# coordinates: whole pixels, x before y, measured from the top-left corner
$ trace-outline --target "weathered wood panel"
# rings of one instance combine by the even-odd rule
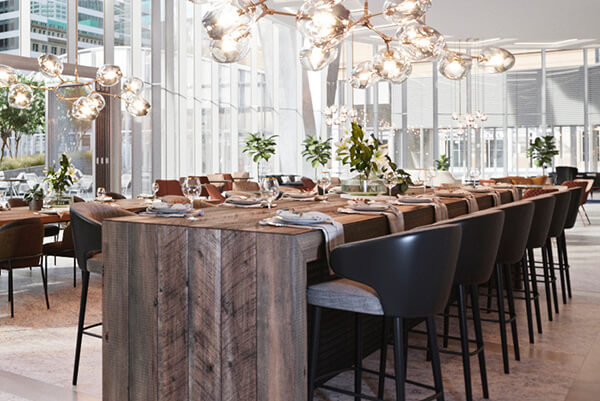
[[[221,387],[221,401],[243,400],[248,401],[257,400],[256,393],[257,385],[256,316],[256,233],[225,230],[221,232]],[[276,259],[275,263],[281,262]]]
[[[188,284],[188,256],[187,229],[180,227],[158,226],[157,247],[158,293],[157,297],[158,317],[157,359],[158,367],[158,399],[168,401],[179,401],[188,399]]]
[[[128,268],[129,274],[129,294],[128,305],[129,317],[128,321],[129,329],[129,372],[130,400],[148,401],[158,399],[157,374],[158,365],[157,354],[158,343],[157,332],[157,326],[159,322],[157,312],[157,274],[156,270],[157,254],[157,227],[148,225],[128,224],[130,250]]]
[[[188,234],[189,298],[190,323],[189,330],[190,352],[190,400],[221,400],[221,270],[221,232],[217,230],[198,230],[190,229]]]

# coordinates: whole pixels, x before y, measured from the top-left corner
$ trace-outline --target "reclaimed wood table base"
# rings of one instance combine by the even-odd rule
[[[324,240],[321,232],[312,229],[260,226],[257,221],[274,214],[274,209],[207,208],[203,217],[197,220],[135,216],[106,220],[103,225],[103,253],[105,262],[103,284],[103,399],[107,401],[142,400],[209,400],[213,401],[230,400],[305,400],[307,367],[307,312],[305,294],[308,281],[330,280],[324,260]],[[322,211],[344,225],[346,243],[389,234],[387,219],[380,215],[352,215],[335,213],[346,201],[334,196],[326,203],[278,201],[278,207]],[[407,229],[432,223],[435,219],[432,206],[400,206],[404,214]],[[444,199],[451,217],[466,214],[467,208],[464,199],[448,198]],[[492,206],[491,195],[476,194],[481,210]],[[337,332],[337,338],[344,342],[352,341],[352,336]],[[510,191],[502,193],[503,204],[512,200]],[[343,365],[344,361],[330,364],[331,368]]]

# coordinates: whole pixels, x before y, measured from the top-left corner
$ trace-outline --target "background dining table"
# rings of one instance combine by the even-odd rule
[[[103,224],[104,275],[103,280],[103,400],[261,400],[306,400],[307,340],[310,331],[306,301],[307,285],[332,279],[326,262],[324,240],[322,232],[311,228],[263,226],[258,222],[275,214],[275,210],[214,207],[205,209],[205,215],[196,220],[147,216],[131,216],[106,220]],[[299,211],[321,211],[343,225],[346,243],[390,234],[387,217],[380,215],[350,214],[336,213],[348,201],[332,194],[327,202],[276,200],[278,209],[287,208]],[[323,315],[321,346],[324,351],[319,362],[319,375],[332,374],[353,364],[351,350],[353,320],[351,314],[328,312]],[[435,219],[434,207],[414,204],[397,206],[404,215],[405,230],[433,223]],[[364,319],[365,352],[376,350],[380,340],[380,322]],[[467,203],[464,198],[442,198],[450,218],[468,213]],[[494,201],[490,194],[474,193],[480,210],[493,207]],[[498,189],[502,203],[512,202],[512,192]]]

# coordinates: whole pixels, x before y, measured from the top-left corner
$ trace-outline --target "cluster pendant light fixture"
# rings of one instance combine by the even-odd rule
[[[411,74],[413,61],[439,60],[439,72],[451,80],[460,80],[469,73],[474,59],[485,71],[496,73],[508,71],[515,64],[514,56],[507,50],[495,47],[486,47],[475,57],[448,49],[443,35],[422,21],[431,4],[431,0],[385,0],[382,11],[374,12],[369,11],[368,0],[364,0],[363,12],[356,18],[352,18],[350,11],[342,5],[343,0],[306,0],[296,13],[279,11],[269,8],[267,0],[189,0],[195,3],[209,5],[202,22],[212,42],[210,47],[212,56],[216,61],[223,63],[238,62],[248,53],[250,43],[249,38],[252,33],[252,25],[267,15],[281,15],[295,17],[297,26],[306,41],[299,53],[300,62],[305,69],[316,71],[323,69],[337,57],[339,44],[355,29],[361,27],[367,28],[381,38],[385,45],[371,60],[362,61],[353,68],[349,83],[354,88],[365,89],[379,80],[387,80],[393,83],[402,83]],[[376,28],[371,20],[381,15],[394,25],[396,32],[391,36]]]

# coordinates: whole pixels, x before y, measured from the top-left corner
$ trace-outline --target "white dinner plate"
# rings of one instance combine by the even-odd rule
[[[283,210],[279,210],[275,219],[280,221],[284,223],[306,225],[319,224],[329,222],[331,222],[331,217],[327,215],[320,212],[310,212],[300,213],[289,211]]]

